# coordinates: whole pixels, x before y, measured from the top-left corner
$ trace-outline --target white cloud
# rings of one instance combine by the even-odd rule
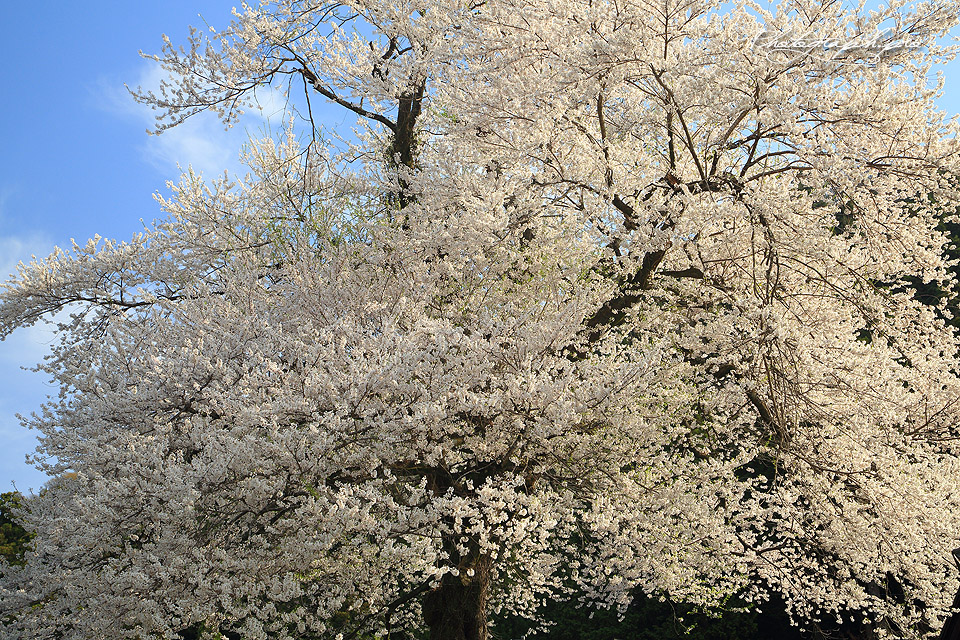
[[[229,143],[230,136],[221,135],[225,132],[214,130],[220,123],[203,122],[210,119],[206,113],[191,119],[173,129],[151,138],[143,147],[148,160],[157,168],[163,171],[179,168],[185,169],[189,166],[209,177],[220,174],[225,170],[237,171],[236,157],[239,145],[234,146]]]
[[[146,161],[168,177],[189,166],[209,177],[220,175],[225,170],[235,174],[245,173],[238,159],[240,150],[252,134],[258,137],[281,128],[285,123],[287,103],[282,91],[265,88],[256,92],[257,106],[248,111],[232,129],[225,129],[221,121],[212,112],[204,112],[193,116],[181,124],[158,135],[146,136],[140,147]],[[141,124],[146,131],[154,129],[156,112],[146,105],[136,103],[125,87],[100,80],[100,108]],[[130,86],[156,91],[166,75],[158,63],[145,59],[140,69],[139,77]]]
[[[29,327],[17,329],[0,344],[0,386],[4,386],[2,380],[11,371],[17,371],[23,368],[31,368],[41,362],[57,339],[54,326],[50,323],[41,321]],[[69,313],[61,312],[56,319],[66,320]],[[5,391],[0,391],[0,399],[5,395]]]
[[[25,456],[32,453],[37,445],[37,434],[21,427],[16,413],[26,414],[38,410],[48,395],[56,395],[56,390],[47,383],[44,375],[29,370],[42,360],[56,339],[51,326],[42,323],[30,327],[17,330],[0,343],[0,442],[4,442],[0,454],[0,491],[9,490],[9,481],[15,481],[19,489],[39,488],[46,480],[46,476],[24,463]],[[20,261],[29,262],[32,256],[44,257],[53,250],[53,241],[39,234],[28,237],[14,236],[0,237],[0,278],[5,282]]]
[[[0,237],[0,281],[4,281],[16,271],[17,265],[21,262],[29,262],[33,256],[44,257],[52,253],[54,246],[52,240],[40,234],[29,236],[12,236]]]
[[[50,322],[39,322],[29,327],[16,330],[5,340],[0,343],[0,395],[2,395],[4,386],[2,382],[3,373],[11,368],[31,367],[37,364],[48,352],[56,338],[53,323],[67,320],[71,311],[76,309],[66,308],[50,318]],[[42,235],[37,234],[29,237],[13,236],[0,236],[0,282],[5,282],[17,273],[17,267],[21,262],[27,264],[35,258],[43,259],[51,254],[56,247],[52,240]]]
[[[0,398],[8,385],[2,384],[3,377],[12,369],[32,366],[39,362],[48,351],[54,337],[52,328],[42,323],[16,331],[0,344]],[[0,238],[0,281],[5,282],[17,271],[17,266],[20,262],[29,263],[33,257],[43,258],[53,251],[54,246],[51,240],[40,235],[29,237],[9,236]]]

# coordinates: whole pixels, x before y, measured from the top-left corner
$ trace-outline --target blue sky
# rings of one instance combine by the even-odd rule
[[[242,128],[227,134],[215,119],[199,119],[171,135],[152,137],[145,132],[152,120],[149,110],[132,102],[123,85],[155,82],[157,72],[137,51],[157,52],[164,32],[175,41],[184,41],[190,24],[201,24],[199,13],[211,24],[226,25],[236,0],[166,0],[162,3],[107,0],[86,3],[41,0],[5,4],[0,28],[3,97],[0,101],[0,135],[5,153],[0,154],[0,278],[13,271],[18,261],[48,254],[55,245],[66,246],[74,238],[81,242],[94,235],[126,239],[160,215],[151,194],[165,189],[165,181],[178,177],[177,163],[192,165],[213,174],[232,164],[245,135]],[[52,336],[38,327],[18,331],[0,345],[0,491],[9,489],[12,480],[20,490],[39,489],[47,477],[24,464],[24,456],[35,448],[35,434],[20,427],[14,414],[34,411],[53,390],[41,376],[19,369],[39,361]]]
[[[203,25],[199,16],[215,27],[227,24],[235,0],[166,0],[161,3],[109,0],[87,3],[40,0],[31,3],[7,3],[0,25],[0,60],[6,61],[0,76],[4,92],[0,105],[0,252],[0,280],[33,254],[45,257],[55,245],[67,246],[73,237],[80,243],[96,234],[124,240],[160,215],[151,194],[165,190],[165,182],[178,176],[177,164],[192,165],[210,175],[235,166],[236,152],[248,134],[277,124],[278,114],[254,114],[228,134],[214,118],[199,118],[158,138],[144,133],[152,121],[151,111],[131,101],[123,85],[156,84],[157,70],[138,56],[138,51],[156,52],[164,32],[175,42],[184,42],[190,24]],[[37,374],[20,370],[39,361],[53,337],[42,327],[20,330],[0,345],[0,491],[10,489],[13,481],[20,490],[38,489],[48,478],[24,463],[24,456],[36,447],[35,434],[22,428],[14,414],[36,411],[47,395],[57,393]],[[951,113],[960,112],[960,62],[947,69],[947,89],[940,106]],[[350,125],[354,120],[338,114],[330,124]]]

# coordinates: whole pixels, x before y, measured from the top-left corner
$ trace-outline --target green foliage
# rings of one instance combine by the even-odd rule
[[[18,518],[18,512],[23,509],[23,496],[18,492],[5,492],[0,495],[0,555],[7,564],[22,565],[24,561],[24,555],[32,535],[20,525]]]

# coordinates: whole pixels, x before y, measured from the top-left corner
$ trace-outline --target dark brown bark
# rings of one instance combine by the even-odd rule
[[[426,79],[413,80],[410,87],[398,98],[396,122],[381,114],[363,108],[362,103],[356,104],[345,99],[330,88],[324,85],[320,79],[299,56],[290,52],[302,66],[297,70],[312,88],[328,99],[363,117],[386,126],[393,134],[392,145],[387,149],[390,164],[398,168],[405,167],[411,169],[416,166],[417,122],[421,114],[426,88]],[[415,195],[410,192],[409,185],[401,176],[399,192],[391,195],[396,200],[397,209],[401,210],[416,200]],[[389,50],[382,56],[384,60],[390,58],[397,50],[396,42],[392,39]],[[372,73],[382,78],[383,74],[379,66],[375,66]]]
[[[416,162],[416,124],[420,114],[426,85],[425,81],[421,81],[411,90],[403,94],[399,99],[396,125],[393,131],[394,137],[390,150],[391,160],[401,172],[399,179],[399,192],[395,194],[397,209],[402,210],[416,201],[416,195],[411,192],[410,186],[402,174],[402,168],[414,169]]]
[[[425,595],[422,602],[423,618],[430,632],[430,640],[487,640],[488,636],[487,605],[490,588],[492,562],[489,557],[481,556],[473,562],[471,567],[473,575],[467,575],[468,569],[461,569],[461,576],[444,575],[439,586]]]
[[[394,133],[394,139],[392,151],[397,155],[401,165],[412,168],[414,164],[416,141],[416,122],[421,112],[423,99],[426,86],[425,81],[420,81],[410,90],[400,96],[398,104],[398,111]]]

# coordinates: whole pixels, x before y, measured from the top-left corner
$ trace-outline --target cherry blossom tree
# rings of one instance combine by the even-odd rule
[[[230,125],[258,90],[283,89],[296,116],[286,134],[249,144],[247,177],[207,182],[188,172],[160,203],[167,218],[126,243],[95,239],[22,267],[0,294],[0,337],[67,308],[72,314],[42,367],[61,392],[25,423],[42,433],[39,466],[56,478],[21,517],[34,536],[24,566],[3,566],[0,610],[8,636],[39,638],[350,638],[367,632],[389,637],[425,628],[432,640],[483,640],[496,613],[535,616],[543,601],[577,592],[597,606],[625,606],[637,589],[708,608],[736,597],[757,604],[777,593],[797,623],[855,613],[872,621],[878,633],[911,638],[937,632],[949,610],[958,579],[949,554],[960,538],[960,360],[948,304],[917,300],[916,282],[952,291],[942,221],[958,206],[958,126],[936,110],[933,66],[954,54],[937,42],[957,21],[959,2],[894,3],[880,10],[801,0],[768,9],[754,3],[677,0],[354,2],[324,4],[285,0],[242,9],[224,32],[194,33],[185,49],[168,42],[157,59],[171,75],[160,91],[135,94],[159,110],[158,131],[210,109]],[[358,117],[357,135],[332,143],[312,120],[324,99]]]

